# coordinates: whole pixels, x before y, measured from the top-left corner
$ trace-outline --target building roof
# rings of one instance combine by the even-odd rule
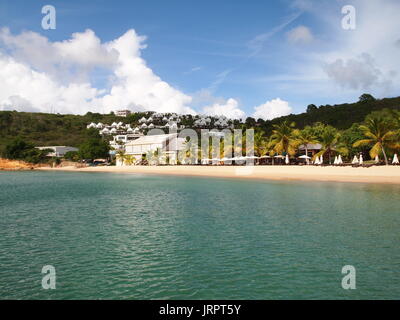
[[[126,144],[128,146],[140,145],[153,144],[160,144],[165,142],[170,139],[173,139],[177,137],[177,134],[164,134],[162,135],[149,135],[141,137]]]
[[[320,150],[322,147],[322,145],[317,143],[318,144],[307,144],[307,149],[310,150]],[[300,145],[299,148],[301,150],[305,150],[305,146],[304,145]]]

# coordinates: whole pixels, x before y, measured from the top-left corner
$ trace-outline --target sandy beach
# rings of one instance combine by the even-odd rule
[[[93,167],[77,168],[73,167],[53,168],[41,168],[38,170],[68,171],[79,172],[97,172],[120,173],[131,173],[161,175],[193,176],[208,177],[251,179],[274,180],[286,180],[323,181],[350,182],[400,184],[400,166],[379,166],[367,168],[339,167],[294,166],[194,166],[134,166],[118,167],[114,166],[100,167]]]

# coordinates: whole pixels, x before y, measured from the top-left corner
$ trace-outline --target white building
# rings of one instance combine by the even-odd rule
[[[37,149],[41,150],[50,149],[54,151],[49,153],[48,152],[47,156],[52,157],[64,157],[67,152],[74,151],[78,151],[78,148],[71,147],[67,146],[45,146],[43,147],[37,147]]]
[[[132,134],[128,134],[116,135],[112,138],[114,139],[109,142],[109,143],[111,147],[117,150],[124,148],[124,145],[129,142],[139,138],[143,136],[142,132],[137,134],[133,133]]]
[[[141,137],[135,140],[129,142],[125,144],[125,154],[134,156],[136,159],[140,159],[141,157],[146,155],[149,151],[154,152],[158,150],[160,151],[160,157],[164,158],[168,157],[170,163],[176,163],[178,156],[178,152],[185,149],[185,138],[179,138],[177,134],[164,134],[162,135],[150,135]]]
[[[130,115],[131,113],[131,111],[129,110],[117,110],[115,113],[116,116],[122,117],[126,117]]]

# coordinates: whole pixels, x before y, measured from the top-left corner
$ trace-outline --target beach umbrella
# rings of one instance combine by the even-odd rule
[[[359,162],[357,156],[355,155],[353,159],[352,164],[358,164]]]
[[[339,155],[338,158],[338,164],[343,164],[343,161],[341,155]]]
[[[309,164],[309,159],[310,159],[312,158],[306,155],[303,155],[298,158],[300,159],[305,159],[307,164]]]
[[[316,157],[314,161],[314,164],[317,165],[319,164],[319,157]]]
[[[377,154],[375,158],[375,163],[379,163],[379,157]]]
[[[337,165],[338,163],[338,158],[339,157],[335,156],[334,163],[334,165]]]
[[[290,162],[289,157],[290,156],[286,155],[285,162],[287,164],[291,163]]]
[[[392,164],[399,164],[399,160],[397,154],[395,154],[393,160],[392,159]]]
[[[360,154],[359,163],[361,166],[363,163],[363,158],[362,154]]]
[[[321,155],[320,157],[319,164],[321,164],[322,166],[323,162],[323,156]]]

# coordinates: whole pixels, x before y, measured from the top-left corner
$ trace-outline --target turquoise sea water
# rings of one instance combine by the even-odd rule
[[[36,172],[0,172],[0,299],[363,299],[400,299],[400,186],[334,183],[274,182],[123,174]],[[357,290],[344,290],[341,286],[341,270],[344,265],[353,265],[356,269]],[[41,286],[43,265],[53,265],[56,269],[56,290],[44,290]]]

